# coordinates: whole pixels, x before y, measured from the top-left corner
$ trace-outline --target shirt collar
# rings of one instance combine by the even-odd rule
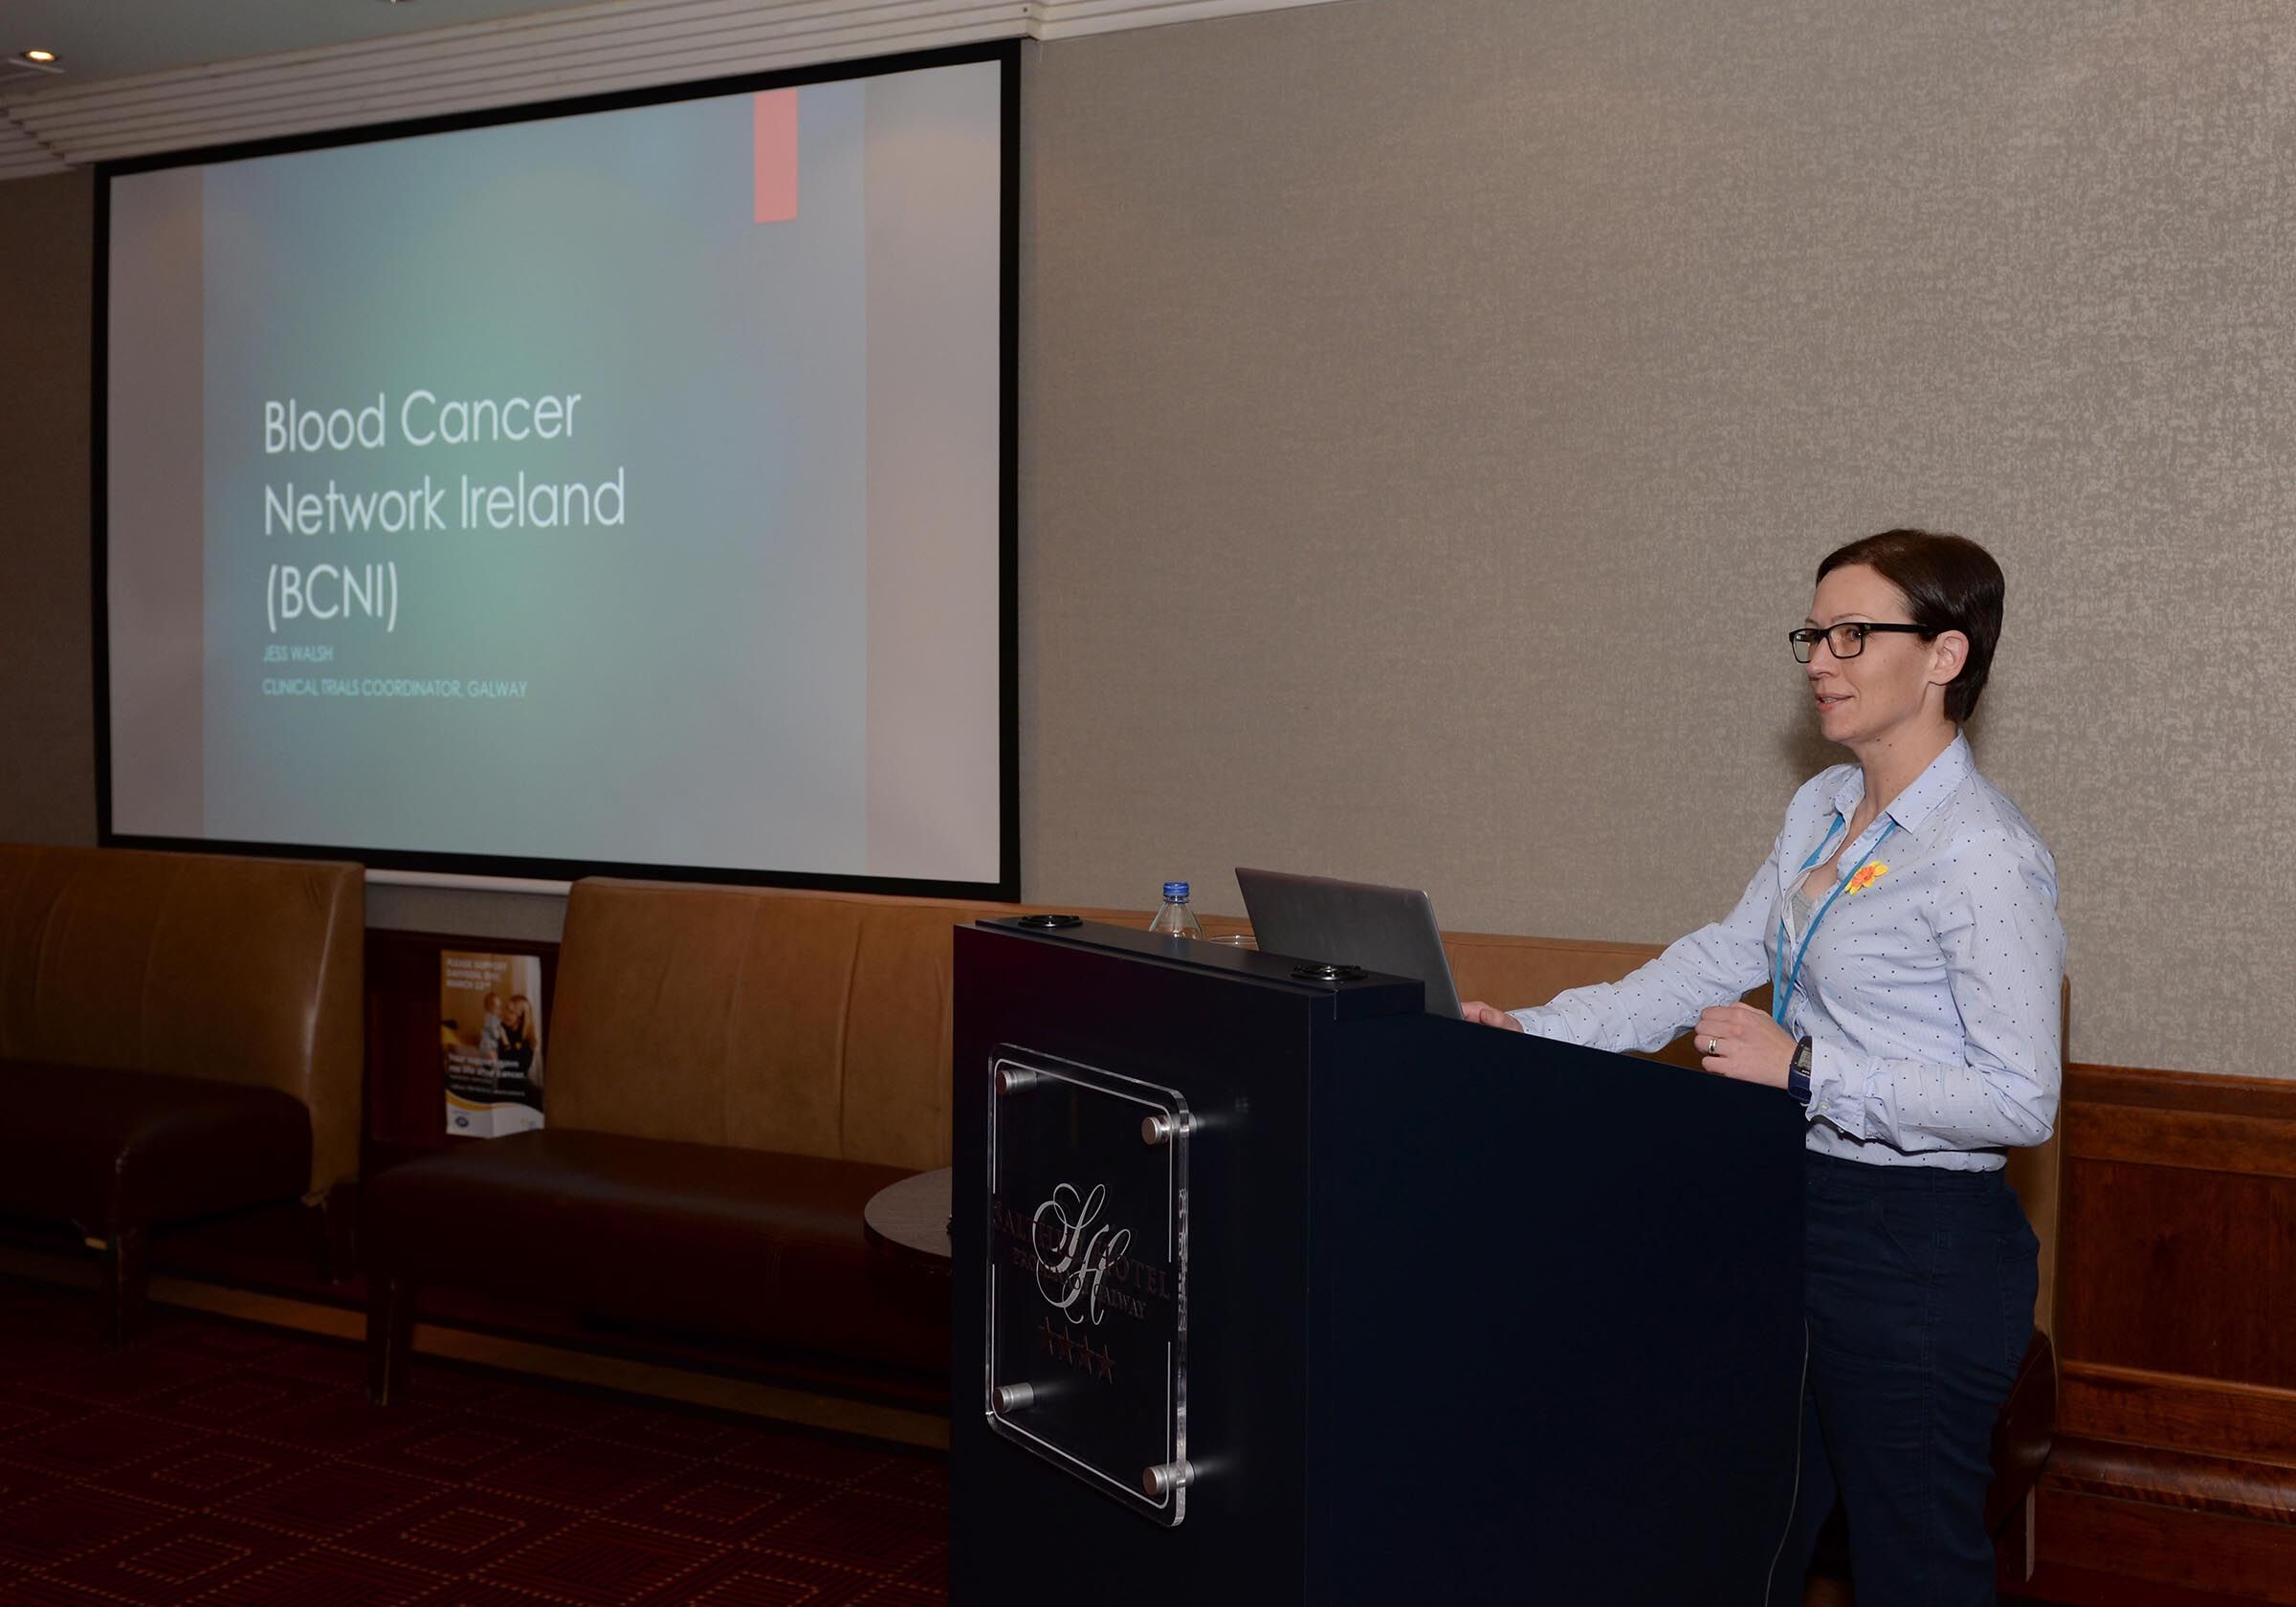
[[[1885,811],[1900,828],[1915,832],[1974,768],[1967,735],[1958,732],[1951,742]],[[1863,770],[1853,764],[1833,798],[1834,809],[1845,820],[1851,816],[1864,794]]]

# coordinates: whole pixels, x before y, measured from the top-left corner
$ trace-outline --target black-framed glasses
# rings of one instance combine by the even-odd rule
[[[1896,632],[1928,635],[1932,633],[1919,625],[1899,623],[1843,622],[1828,627],[1804,627],[1789,630],[1788,635],[1796,661],[1804,664],[1811,662],[1816,644],[1822,639],[1827,641],[1833,656],[1838,659],[1855,658],[1863,653],[1867,635],[1876,632]]]

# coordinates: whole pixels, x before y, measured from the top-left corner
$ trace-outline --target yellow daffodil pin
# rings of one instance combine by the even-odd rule
[[[1873,862],[1864,866],[1854,874],[1844,892],[1853,895],[1869,886],[1887,872],[1889,869],[1885,863]]]

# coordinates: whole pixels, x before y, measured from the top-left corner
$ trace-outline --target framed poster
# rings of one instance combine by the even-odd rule
[[[541,964],[540,956],[448,950],[440,958],[440,1040],[444,1072],[446,1128],[451,1136],[491,1137],[542,1127],[544,1088]]]

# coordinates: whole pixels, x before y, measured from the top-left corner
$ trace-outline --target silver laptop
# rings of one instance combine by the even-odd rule
[[[1423,892],[1237,867],[1236,875],[1259,950],[1310,960],[1342,963],[1424,981],[1426,1012],[1458,1018],[1460,1003],[1428,895]]]

